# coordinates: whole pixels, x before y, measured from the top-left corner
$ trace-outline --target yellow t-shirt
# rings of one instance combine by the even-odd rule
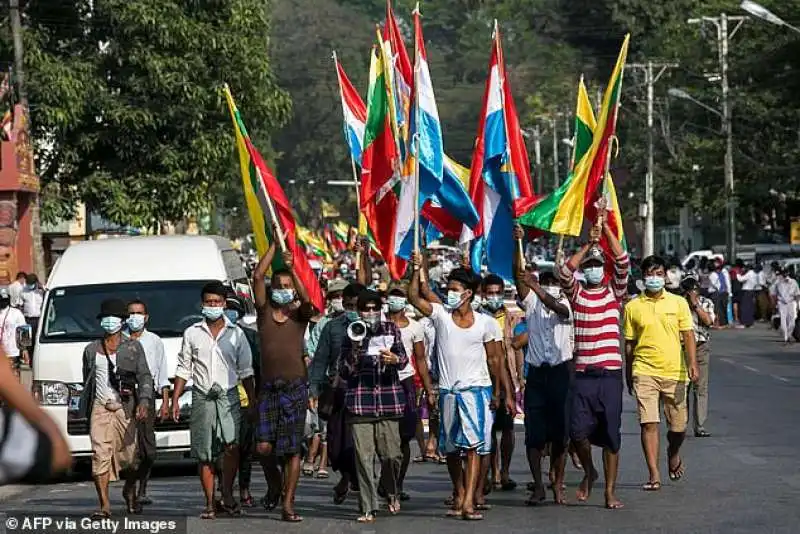
[[[681,332],[693,330],[693,322],[689,306],[685,298],[663,291],[659,297],[652,298],[643,293],[625,305],[623,331],[625,339],[636,341],[634,352],[633,374],[652,376],[682,381],[688,381],[686,365],[683,357]]]
[[[239,394],[241,407],[246,408],[249,406],[249,403],[247,394],[245,389],[241,383],[239,383],[238,386],[238,392]]]
[[[497,316],[495,316],[495,318],[499,324],[502,332],[505,328],[505,323],[507,315],[505,312]]]

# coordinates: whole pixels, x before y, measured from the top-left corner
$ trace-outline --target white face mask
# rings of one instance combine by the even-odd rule
[[[546,293],[552,297],[558,299],[560,296],[561,292],[561,288],[557,286],[544,286],[543,288]]]

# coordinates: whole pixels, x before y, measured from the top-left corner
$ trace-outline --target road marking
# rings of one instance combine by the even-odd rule
[[[762,374],[760,370],[751,366],[737,363],[727,358],[721,357],[719,360],[730,364],[736,366],[741,367],[745,369],[758,374]],[[790,383],[790,380],[784,377],[773,374],[768,375],[772,378],[785,383]]]
[[[746,365],[742,365],[744,368],[752,372],[759,373],[761,372],[757,369],[753,367]]]
[[[787,378],[776,375],[770,375],[771,377],[780,381],[788,383],[790,381]]]
[[[733,365],[736,365],[733,361],[727,358],[722,357],[718,359],[720,360]]]

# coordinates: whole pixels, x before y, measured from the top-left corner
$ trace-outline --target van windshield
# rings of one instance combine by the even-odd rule
[[[40,342],[89,341],[103,336],[97,317],[101,302],[107,299],[118,298],[126,302],[138,299],[146,304],[149,316],[147,328],[162,337],[180,337],[188,326],[202,319],[201,312],[201,289],[207,280],[194,281],[142,282],[92,285],[58,288],[51,289],[43,315],[44,321]]]

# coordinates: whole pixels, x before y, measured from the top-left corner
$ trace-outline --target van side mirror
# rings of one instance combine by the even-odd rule
[[[18,348],[23,349],[30,349],[33,344],[33,333],[32,329],[30,325],[19,326],[16,330],[16,341]]]

